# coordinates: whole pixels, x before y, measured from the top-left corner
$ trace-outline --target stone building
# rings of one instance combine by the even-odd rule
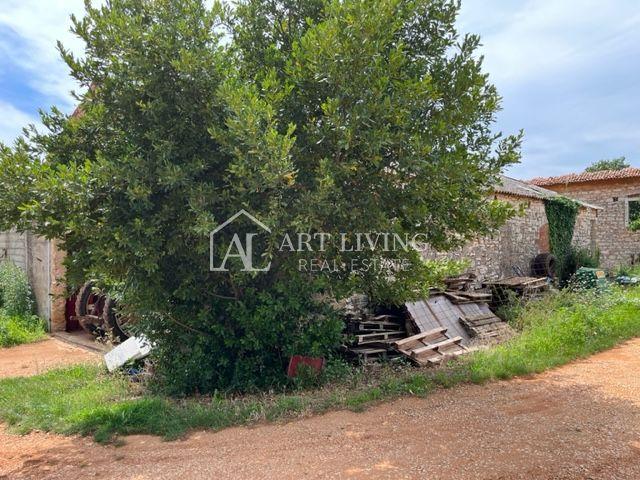
[[[602,210],[599,215],[596,235],[597,243],[601,253],[601,266],[609,270],[619,266],[640,263],[640,233],[629,230],[629,222],[640,217],[640,168],[631,167],[625,169],[582,173],[543,178],[535,178],[529,182],[533,185],[537,185],[564,195],[600,206]]]
[[[559,193],[504,176],[494,190],[494,198],[506,201],[517,207],[523,206],[523,213],[510,219],[493,235],[479,238],[456,250],[447,252],[423,251],[425,258],[443,258],[466,259],[471,262],[469,270],[477,275],[479,280],[492,280],[509,276],[530,274],[530,262],[537,254],[549,251],[549,228],[545,210],[544,199],[559,195]],[[597,247],[596,231],[600,208],[581,201],[573,238],[574,245],[594,251]]]

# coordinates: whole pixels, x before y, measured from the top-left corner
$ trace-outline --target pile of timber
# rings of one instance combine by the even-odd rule
[[[473,301],[457,301],[445,292],[437,292],[424,299],[406,303],[405,307],[412,331],[423,332],[430,332],[438,328],[445,328],[450,337],[460,337],[462,345],[468,347],[478,347],[498,343],[508,339],[514,334],[512,328],[493,313],[487,302],[479,298]]]
[[[399,356],[398,352],[391,347],[392,342],[407,337],[404,319],[396,315],[388,313],[375,313],[369,304],[366,295],[354,295],[347,300],[343,310],[345,322],[345,329],[343,350],[351,357],[355,357],[362,363],[367,363],[378,360],[386,360]]]
[[[450,291],[448,290],[443,293],[455,304],[463,304],[483,302],[489,302],[493,299],[491,293],[472,291]]]
[[[477,278],[475,274],[470,273],[470,274],[451,277],[446,277],[443,281],[446,286],[446,290],[451,292],[460,291],[468,291],[472,289],[473,285]]]
[[[510,296],[514,295],[520,298],[527,300],[538,298],[542,296],[550,288],[546,277],[530,277],[516,276],[495,281],[487,282],[483,284],[491,290],[494,304],[499,305],[506,303],[510,300]]]
[[[490,292],[479,291],[475,289],[475,284],[477,277],[473,274],[469,274],[453,277],[448,277],[443,280],[446,287],[443,293],[447,296],[452,303],[457,304],[462,304],[482,302],[491,302],[492,296]]]
[[[401,353],[415,363],[421,366],[433,365],[441,363],[444,359],[466,353],[468,351],[466,347],[461,344],[463,338],[458,336],[451,338],[447,335],[447,328],[441,327],[393,342],[392,346]]]
[[[511,338],[515,333],[509,324],[503,321],[493,313],[482,313],[484,314],[461,316],[459,320],[461,324],[476,344],[485,344],[501,342]]]

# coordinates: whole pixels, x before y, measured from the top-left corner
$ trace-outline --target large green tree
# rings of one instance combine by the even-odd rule
[[[68,251],[68,279],[77,285],[86,277],[98,278],[139,320],[139,327],[155,341],[159,375],[179,391],[269,385],[280,381],[286,357],[294,353],[324,354],[338,342],[339,325],[314,293],[337,297],[359,289],[382,301],[402,301],[418,293],[435,273],[413,249],[392,252],[381,250],[347,251],[332,243],[322,252],[305,252],[307,259],[319,258],[341,265],[357,260],[402,259],[412,267],[393,271],[337,269],[314,274],[299,271],[300,253],[281,248],[283,233],[390,232],[400,236],[420,234],[429,246],[443,250],[490,231],[503,221],[509,210],[488,196],[503,167],[518,160],[520,136],[503,137],[491,131],[501,99],[482,68],[477,35],[459,36],[454,25],[460,2],[447,0],[306,0],[240,1],[234,8],[218,4],[209,9],[199,0],[111,0],[98,9],[88,4],[85,17],[73,20],[73,30],[85,43],[84,55],[78,58],[59,46],[74,78],[87,90],[72,117],[55,110],[42,115],[46,132],[31,131],[13,146],[0,151],[0,216],[4,224],[58,238]],[[209,233],[241,208],[259,218],[272,231],[262,243],[262,262],[272,264],[269,272],[242,272],[238,264],[228,272],[209,272]],[[223,256],[233,233],[247,234],[253,226],[240,221],[231,232],[221,231],[213,253],[216,261]]]

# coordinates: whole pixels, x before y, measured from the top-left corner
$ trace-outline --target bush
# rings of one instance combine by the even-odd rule
[[[0,265],[0,309],[8,316],[30,316],[33,312],[34,303],[31,288],[27,277],[24,271],[11,262],[2,262]]]
[[[580,267],[594,268],[598,268],[600,264],[600,254],[599,249],[592,253],[589,249],[571,246],[562,263],[563,267],[561,271],[561,275],[559,279],[562,286],[567,285]]]
[[[285,374],[288,361],[292,355],[324,356],[339,345],[344,324],[336,311],[325,302],[313,300],[314,292],[311,284],[297,283],[279,283],[272,292],[251,292],[243,302],[227,301],[218,302],[208,314],[209,318],[223,317],[230,319],[222,325],[204,319],[200,331],[185,330],[176,324],[167,323],[163,329],[153,329],[149,335],[156,344],[153,354],[156,363],[157,383],[166,393],[175,394],[229,389],[244,391],[268,388],[281,388],[289,382]],[[158,319],[154,319],[150,324],[157,325]]]
[[[6,316],[0,313],[0,347],[9,347],[25,343],[33,342],[41,339],[46,336],[46,331],[44,322],[38,316]]]

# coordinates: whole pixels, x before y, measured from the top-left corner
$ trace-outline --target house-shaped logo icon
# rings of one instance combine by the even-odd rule
[[[210,232],[210,271],[218,272],[229,271],[226,265],[229,258],[239,258],[243,266],[242,271],[252,272],[269,271],[271,263],[262,268],[255,268],[253,265],[253,240],[261,231],[271,233],[271,231],[267,226],[245,210],[241,209],[214,230]],[[215,238],[221,231],[237,220],[239,216],[244,216],[256,226],[256,231],[245,233],[244,243],[236,231],[233,236],[227,247],[226,252],[219,265],[215,265],[215,253],[216,249]]]

